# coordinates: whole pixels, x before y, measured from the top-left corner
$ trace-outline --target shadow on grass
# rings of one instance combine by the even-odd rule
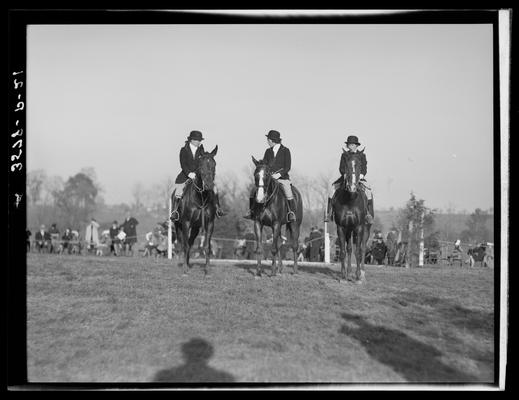
[[[179,366],[157,372],[153,380],[155,382],[204,382],[208,383],[221,382],[235,382],[234,376],[226,372],[217,370],[208,365],[209,359],[213,356],[214,350],[212,345],[205,340],[200,338],[194,338],[182,345],[182,351],[184,360],[184,364]]]
[[[489,337],[493,337],[494,331],[494,312],[488,312],[466,308],[449,300],[427,295],[420,293],[410,292],[412,293],[402,293],[392,298],[391,300],[400,304],[400,305],[407,306],[411,304],[433,308],[435,312],[441,315],[444,320],[460,328],[468,330],[477,335]]]
[[[455,383],[476,382],[479,378],[458,370],[444,363],[440,359],[442,353],[432,346],[420,342],[400,331],[369,323],[364,317],[355,314],[343,313],[340,316],[350,324],[341,326],[340,332],[360,342],[372,358],[390,367],[396,372],[401,375],[409,382],[432,383],[448,382]],[[354,328],[350,327],[351,322],[358,326]]]

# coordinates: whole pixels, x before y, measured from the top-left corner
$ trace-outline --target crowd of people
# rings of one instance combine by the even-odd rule
[[[63,254],[89,254],[118,256],[123,255],[133,256],[138,242],[137,231],[138,220],[129,213],[121,224],[115,219],[110,227],[100,232],[100,224],[92,217],[84,230],[84,237],[79,230],[68,227],[62,233],[55,222],[47,230],[44,224],[33,234],[30,230],[26,231],[26,244],[28,252]],[[459,261],[460,265],[467,264],[471,267],[480,261],[483,266],[488,266],[491,256],[488,251],[489,243],[479,243],[463,251],[460,240],[455,241],[446,257],[444,246],[437,250],[426,248],[424,254],[426,264],[434,264],[446,259],[449,265]],[[399,243],[391,255],[389,243],[389,233],[387,241],[383,240],[381,232],[376,231],[366,247],[365,262],[392,265],[403,265],[406,257],[406,242]],[[324,229],[313,226],[310,232],[299,245],[297,252],[298,261],[321,262],[325,260]],[[143,256],[166,256],[168,249],[167,222],[158,222],[152,231],[145,233],[143,246],[139,249]],[[239,259],[255,259],[255,235],[249,230],[243,238],[235,241],[233,257]],[[292,249],[286,237],[281,236],[279,251],[283,259],[293,259]],[[272,243],[272,234],[268,234],[263,247],[264,254],[268,257]],[[332,249],[332,261],[339,261],[339,246],[337,238]],[[212,239],[213,257],[221,256],[222,248]],[[173,230],[172,234],[173,254],[177,254],[180,250]],[[202,246],[202,238],[193,246],[195,250]]]
[[[34,239],[32,239],[33,234],[28,228],[26,231],[26,246],[28,252],[33,251],[40,253],[73,254],[81,254],[85,253],[90,254],[103,255],[108,254],[117,256],[122,254],[129,255],[133,255],[134,249],[137,242],[137,226],[139,223],[136,218],[132,217],[128,212],[123,222],[119,224],[117,220],[114,220],[110,228],[99,232],[100,225],[93,216],[86,226],[84,236],[82,236],[79,229],[73,229],[69,226],[61,233],[55,222],[48,230],[44,224],[40,225],[39,230],[34,233]]]

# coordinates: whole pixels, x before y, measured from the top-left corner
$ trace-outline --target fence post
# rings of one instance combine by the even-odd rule
[[[172,222],[170,218],[172,209],[172,202],[170,197],[169,201],[169,205],[168,224],[168,259],[172,259]]]
[[[405,268],[409,268],[412,265],[411,256],[413,233],[414,228],[412,219],[409,222],[409,236],[406,254]]]
[[[419,268],[424,266],[424,212],[423,210],[421,214],[420,225],[420,231],[419,252],[419,257],[418,264]]]
[[[324,224],[324,233],[325,231],[324,240],[324,262],[326,263],[330,263],[330,237],[328,231],[328,224],[326,221]]]

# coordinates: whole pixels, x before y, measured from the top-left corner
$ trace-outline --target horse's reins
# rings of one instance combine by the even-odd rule
[[[203,193],[204,189],[203,186],[204,186],[202,181],[202,187],[197,186],[197,185],[194,179],[188,178],[192,183],[196,191],[201,194],[202,202],[201,204],[197,204],[196,199],[194,199],[195,204],[201,211],[202,227],[206,232],[205,221],[205,210],[208,206],[207,201],[207,195],[204,199]]]

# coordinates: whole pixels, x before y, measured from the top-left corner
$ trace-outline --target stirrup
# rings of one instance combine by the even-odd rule
[[[296,221],[297,218],[296,217],[295,213],[293,211],[289,211],[287,214],[287,220],[290,221]],[[290,219],[290,215],[293,215],[293,219]]]
[[[252,211],[250,210],[249,209],[248,214],[244,215],[243,218],[248,219],[253,219]]]
[[[222,210],[219,207],[216,211],[216,217],[219,218],[224,216],[225,215],[227,214]]]

